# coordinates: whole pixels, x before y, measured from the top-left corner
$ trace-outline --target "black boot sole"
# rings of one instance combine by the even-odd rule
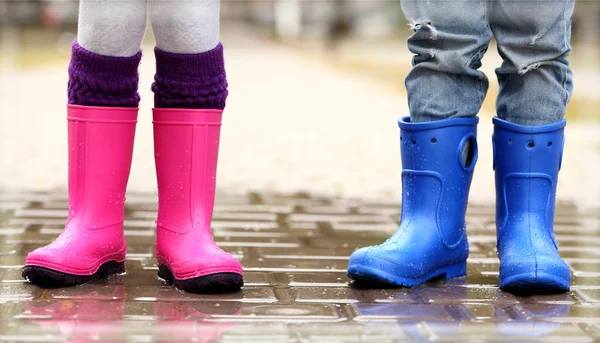
[[[97,272],[91,275],[77,275],[65,273],[44,267],[27,265],[22,268],[22,276],[30,282],[44,288],[54,288],[74,286],[87,283],[116,274],[121,274],[125,272],[125,266],[124,262],[108,261],[100,266]]]
[[[164,280],[169,285],[173,285],[177,288],[191,293],[208,294],[234,292],[240,290],[243,285],[243,279],[242,275],[235,273],[217,273],[189,279],[183,280],[176,279],[170,269],[163,265],[159,265],[158,277]]]

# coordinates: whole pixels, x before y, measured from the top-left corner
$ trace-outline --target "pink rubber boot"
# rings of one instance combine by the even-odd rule
[[[222,110],[155,108],[154,113],[154,142],[159,198],[156,253],[159,269],[158,276],[182,290],[197,293],[209,293],[233,291],[238,290],[243,284],[243,273],[241,265],[233,256],[219,248],[214,241],[210,228],[214,202],[219,141]]]
[[[125,192],[130,170],[138,108],[120,108],[68,105],[69,187],[69,213],[65,229],[55,241],[28,254],[22,272],[23,277],[34,283],[44,287],[57,287],[70,286],[89,282],[102,277],[124,272],[126,245],[123,228]]]

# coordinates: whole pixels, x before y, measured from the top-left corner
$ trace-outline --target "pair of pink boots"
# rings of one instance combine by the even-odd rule
[[[77,285],[112,275],[125,272],[126,244],[123,227],[125,194],[131,163],[138,109],[68,105],[69,184],[69,215],[64,231],[55,241],[30,253],[27,257],[21,274],[31,282],[46,287],[59,287]],[[153,109],[155,159],[158,183],[159,204],[156,239],[156,256],[159,270],[158,276],[180,289],[196,293],[237,291],[243,284],[242,266],[234,257],[220,249],[214,242],[210,227],[213,209],[222,110],[175,109]]]

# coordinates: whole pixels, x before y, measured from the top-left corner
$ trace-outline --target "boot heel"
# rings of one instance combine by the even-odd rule
[[[466,276],[467,272],[467,270],[466,261],[464,262],[449,266],[443,269],[444,276],[446,279]]]

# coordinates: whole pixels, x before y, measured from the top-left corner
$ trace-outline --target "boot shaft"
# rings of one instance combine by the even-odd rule
[[[77,216],[87,228],[98,228],[123,222],[125,194],[131,165],[138,108],[93,107],[89,106],[68,105],[68,117],[69,177],[68,181],[69,195],[69,218]]]
[[[155,158],[159,197],[158,225],[172,231],[182,233],[187,232],[192,227],[210,228],[214,202],[222,110],[212,110],[164,109],[156,108],[154,112],[154,138]]]
[[[531,238],[536,237],[548,239],[555,243],[553,231],[553,226],[557,180],[563,152],[565,120],[552,124],[540,126],[524,126],[511,123],[494,117],[494,132],[493,136],[494,156],[494,164],[496,187],[496,217],[498,241],[499,248],[503,243],[503,237],[507,235],[517,235],[533,244],[541,241]]]
[[[410,118],[406,117],[399,120],[402,164],[403,168],[402,175],[403,194],[402,209],[402,222],[406,223],[408,219],[417,217],[422,221],[433,221],[440,231],[446,246],[450,247],[461,240],[464,235],[465,224],[464,220],[468,199],[468,195],[474,168],[476,164],[478,153],[476,137],[476,126],[479,118],[460,118],[421,123],[410,123]]]

